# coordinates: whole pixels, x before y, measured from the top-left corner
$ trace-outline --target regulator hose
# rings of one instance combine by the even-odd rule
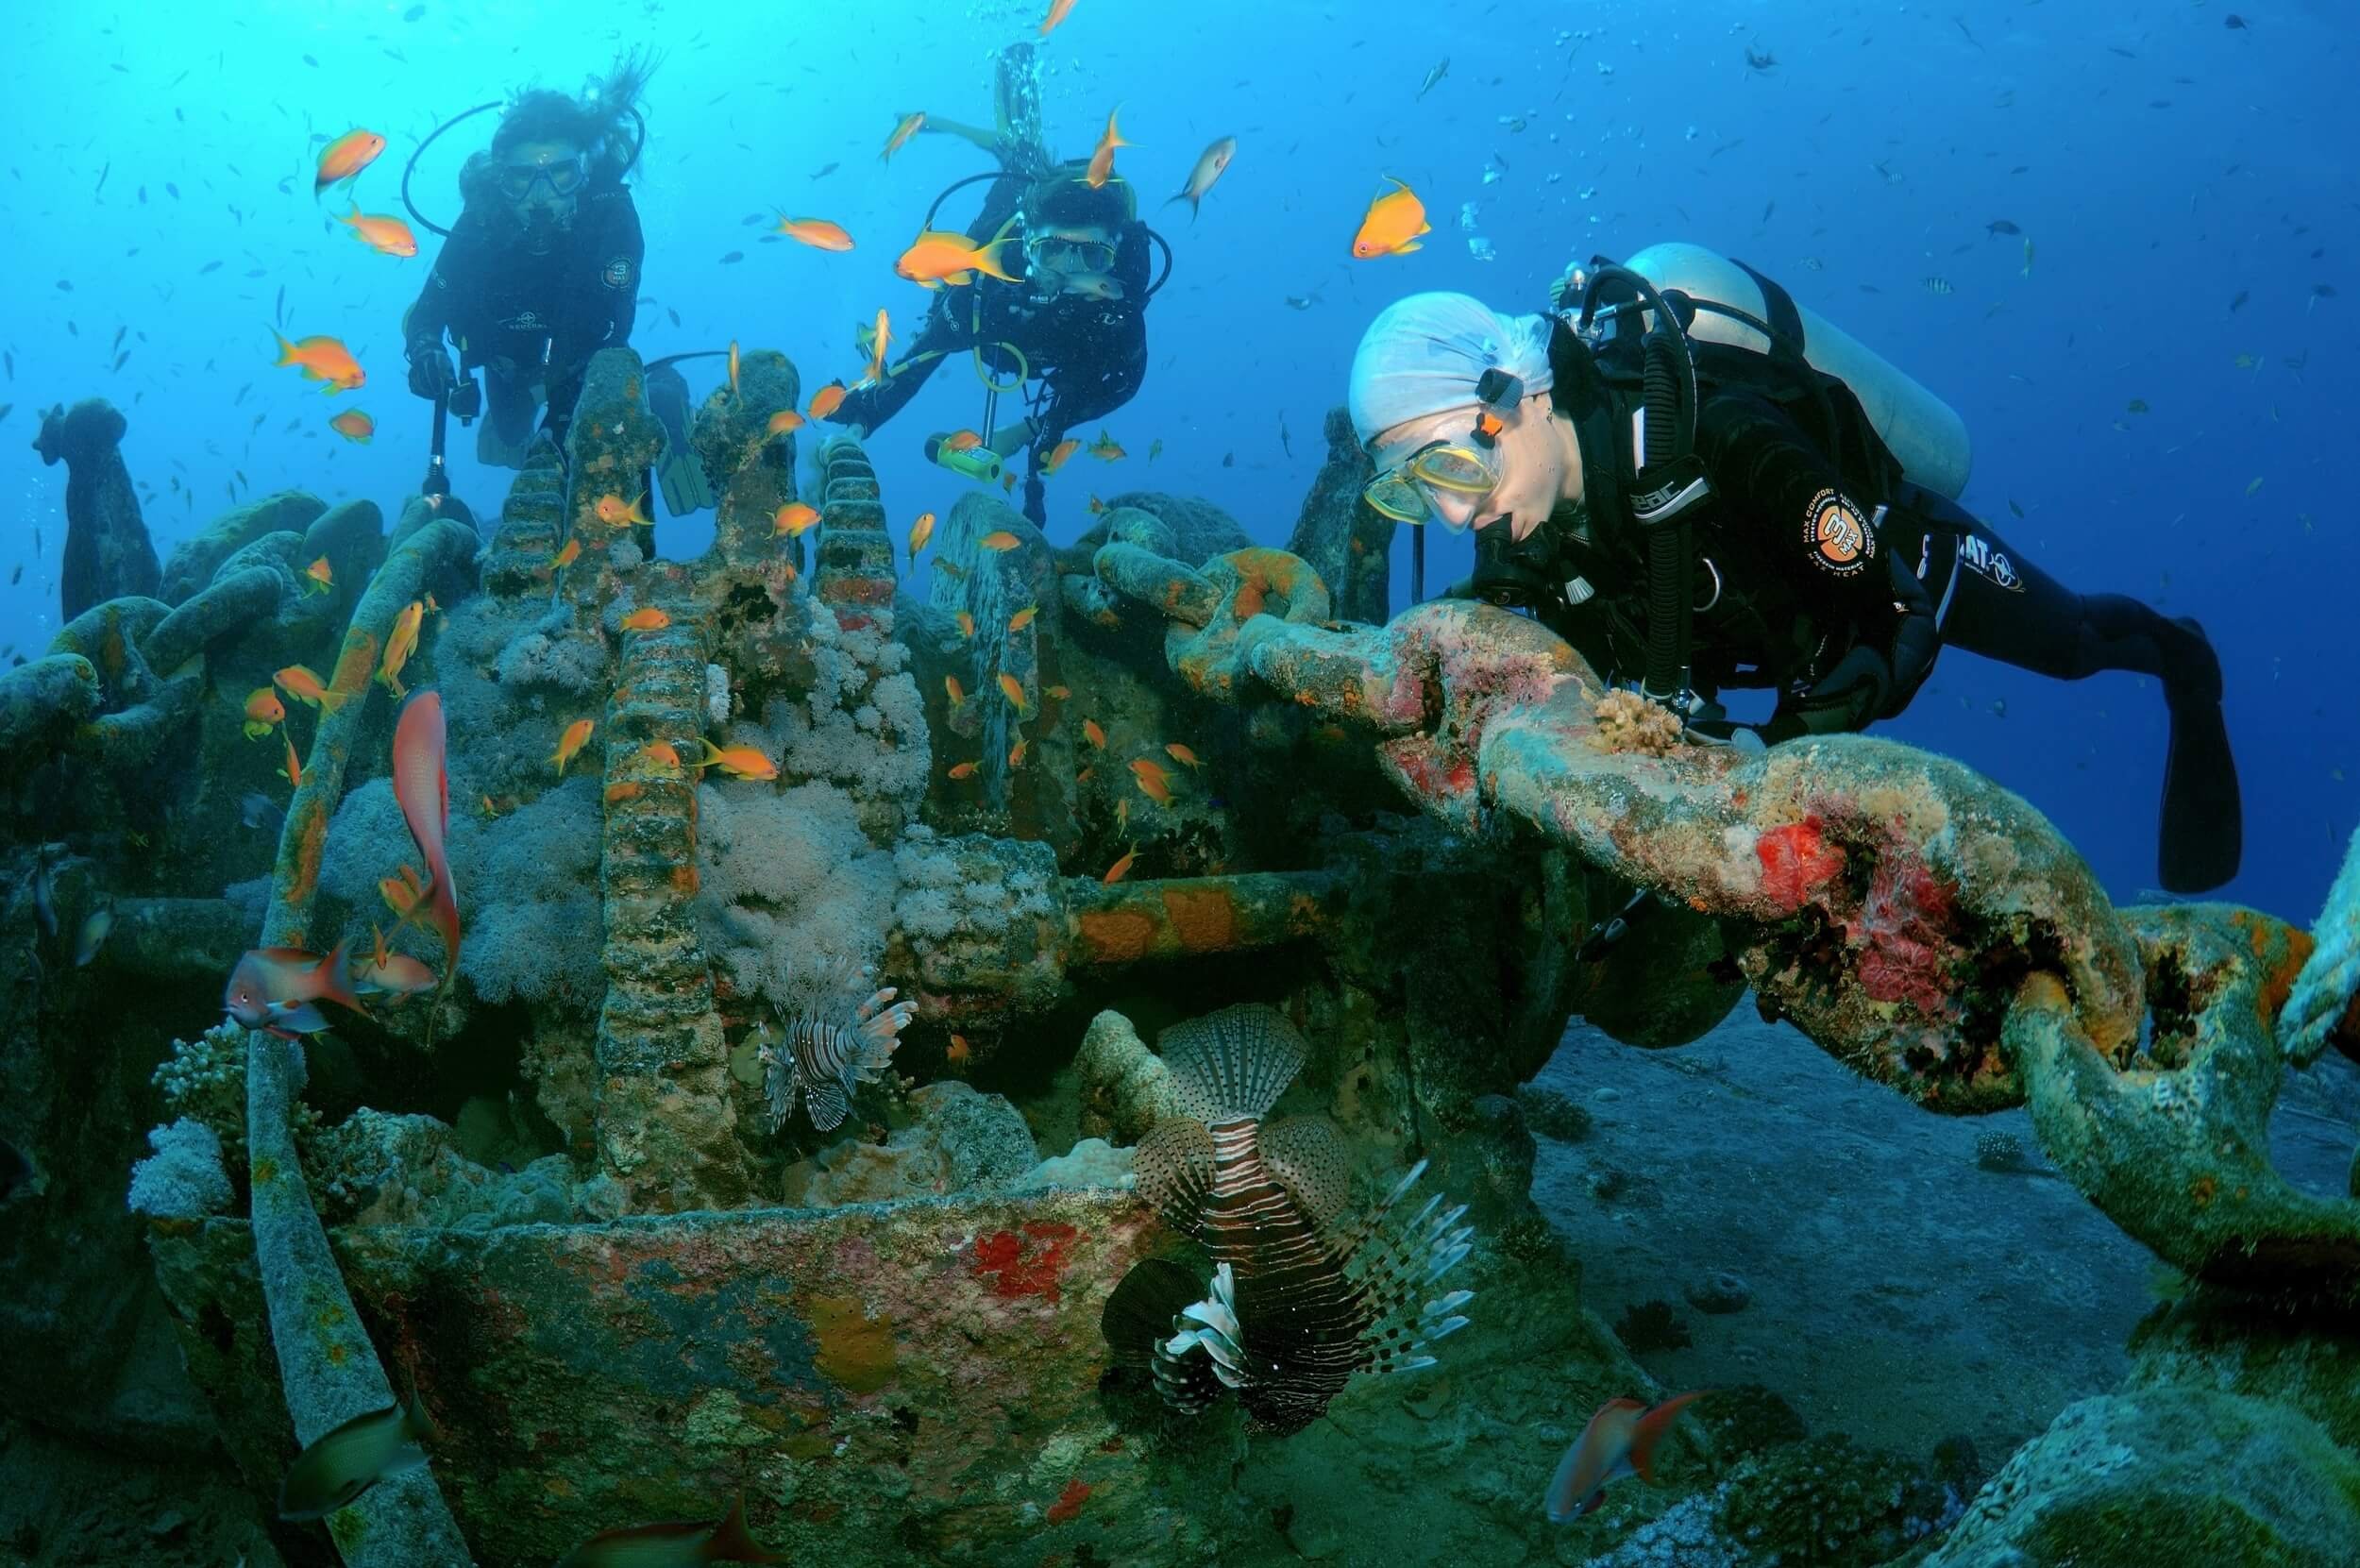
[[[1693,530],[1683,511],[1674,519],[1648,529],[1648,637],[1643,695],[1659,700],[1677,698],[1684,687],[1692,625],[1694,554]],[[1677,455],[1680,413],[1679,343],[1677,326],[1666,325],[1660,324],[1647,334],[1644,346],[1643,396],[1645,416],[1642,473],[1657,470]]]

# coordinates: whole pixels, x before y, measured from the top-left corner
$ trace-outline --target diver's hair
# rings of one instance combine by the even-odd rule
[[[567,141],[591,154],[594,177],[601,182],[616,181],[637,155],[640,128],[634,122],[640,99],[660,60],[650,50],[633,49],[619,55],[603,78],[592,81],[579,97],[548,89],[530,89],[517,92],[491,137],[490,153],[496,161],[520,143],[536,141]]]

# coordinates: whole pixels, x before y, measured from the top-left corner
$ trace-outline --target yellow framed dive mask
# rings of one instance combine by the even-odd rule
[[[1475,501],[1498,487],[1504,476],[1494,449],[1507,414],[1524,396],[1523,379],[1497,368],[1486,370],[1476,385],[1478,407],[1466,441],[1433,440],[1374,476],[1364,488],[1364,499],[1381,514],[1398,522],[1418,526],[1436,518],[1454,528],[1464,528],[1472,516]],[[1454,499],[1463,504],[1464,514],[1455,516]]]

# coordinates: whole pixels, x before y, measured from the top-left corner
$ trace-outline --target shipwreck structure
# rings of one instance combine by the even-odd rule
[[[491,518],[419,497],[397,519],[288,491],[225,515],[139,593],[85,609],[43,657],[0,677],[0,753],[24,836],[6,930],[7,1137],[52,1163],[43,1201],[0,1210],[0,1244],[44,1283],[0,1323],[25,1357],[6,1396],[135,1444],[219,1443],[263,1495],[303,1442],[392,1398],[391,1367],[412,1378],[440,1430],[429,1469],[386,1482],[329,1522],[350,1563],[545,1562],[603,1526],[747,1507],[757,1536],[786,1553],[876,1562],[1252,1561],[1350,1554],[1400,1528],[1352,1499],[1392,1492],[1440,1442],[1483,1483],[1421,1501],[1419,1556],[1551,1552],[1535,1498],[1559,1448],[1494,1417],[1642,1385],[1527,1196],[1533,1146],[1515,1096],[1578,1013],[1635,1046],[1677,1048],[1751,998],[1896,1094],[1895,1115],[2029,1106],[2048,1156],[2115,1223],[2208,1288],[2350,1310],[2360,1295],[2360,1203],[2297,1193],[2270,1171],[2262,1127],[2285,1068],[2360,1044],[2360,861],[2314,931],[2222,904],[2118,911],[2037,812],[1959,765],[1875,738],[1800,741],[1754,757],[1665,734],[1534,621],[1470,601],[1424,603],[1382,625],[1386,527],[1358,502],[1365,464],[1341,419],[1287,551],[1262,547],[1201,500],[1133,492],[1063,548],[982,491],[944,513],[924,599],[906,588],[908,508],[891,509],[857,442],[768,433],[801,390],[784,357],[758,352],[700,411],[694,438],[720,502],[715,545],[698,561],[651,560],[599,503],[636,497],[659,444],[632,352],[597,358],[564,455],[545,447]],[[1185,1250],[1127,1186],[1128,1149],[1171,1105],[1152,1041],[1163,1026],[1239,1000],[1278,1007],[1313,1045],[1286,1107],[1331,1119],[1365,1188],[1424,1157],[1478,1226],[1472,1287],[1516,1303],[1452,1341],[1446,1391],[1362,1382],[1324,1423],[1233,1474],[1234,1425],[1175,1424],[1109,1370],[1098,1314],[1131,1263]],[[221,980],[244,947],[367,945],[374,924],[452,982],[304,1046],[211,1022]],[[773,1125],[762,1055],[825,968],[871,972],[917,1004],[885,1083],[861,1091],[845,1126]],[[449,733],[450,857],[466,935],[455,955],[385,907],[414,851],[388,778],[396,683],[440,693]],[[2307,1477],[2360,1518],[2360,1435],[2304,1391],[2254,1373],[2230,1398],[2267,1411]],[[319,669],[334,700],[249,740],[238,698],[295,663]],[[27,909],[35,883],[69,926],[104,902],[115,935],[89,969],[61,968]],[[1987,1496],[1933,1561],[1993,1562],[2027,1516]],[[430,604],[397,682],[379,680],[398,620]],[[708,747],[758,751],[773,779],[696,766]],[[1643,891],[1651,913],[1617,944],[1586,941]],[[123,1173],[157,1121],[156,1153],[123,1213]],[[2222,1505],[2299,1535],[2258,1492]],[[2102,1510],[2110,1483],[2091,1470],[2073,1506]],[[338,588],[311,593],[302,565],[325,553]],[[821,515],[800,535],[776,521],[799,498]],[[589,740],[562,768],[559,737],[587,719]]]

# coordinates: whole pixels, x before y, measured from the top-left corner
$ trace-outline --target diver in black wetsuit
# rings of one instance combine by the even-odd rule
[[[599,348],[627,345],[633,324],[644,247],[638,215],[623,178],[639,151],[630,123],[652,66],[645,56],[626,56],[594,93],[579,100],[548,90],[524,93],[504,112],[486,150],[470,158],[460,176],[464,206],[403,325],[413,393],[427,398],[450,397],[479,365],[485,371],[484,411],[477,447],[481,462],[521,468],[534,434],[534,414],[547,404],[540,425],[563,447],[588,361]],[[442,345],[447,331],[460,353],[458,367]]]
[[[1147,351],[1143,309],[1150,290],[1150,239],[1130,183],[1117,175],[1096,189],[1088,185],[1080,162],[1053,167],[1034,180],[1012,173],[996,179],[969,233],[980,244],[994,235],[1012,213],[1022,213],[1010,237],[1021,244],[1025,273],[1013,284],[979,275],[969,284],[943,286],[916,339],[880,384],[854,390],[829,417],[864,436],[893,417],[949,356],[973,353],[977,371],[1008,390],[1032,381],[1027,416],[987,431],[974,453],[941,453],[939,436],[928,439],[928,455],[981,477],[1021,448],[1031,452],[1023,512],[1037,524],[1044,522],[1043,468],[1048,454],[1073,430],[1108,415],[1137,394],[1145,378]]]
[[[1946,643],[2063,680],[2124,669],[2159,678],[2172,717],[2158,857],[2162,885],[2177,893],[2208,890],[2234,877],[2241,855],[2241,802],[2222,712],[2219,665],[2200,628],[2118,595],[2078,595],[2048,576],[1957,503],[1911,482],[1849,387],[1801,361],[1659,330],[1661,296],[1636,275],[1608,265],[1580,314],[1503,317],[1465,295],[1418,295],[1387,309],[1365,334],[1352,371],[1351,415],[1377,468],[1366,497],[1395,520],[1477,528],[1475,576],[1453,591],[1527,610],[1565,635],[1610,683],[1630,684],[1682,714],[1694,733],[1751,742],[1857,730],[1905,709]],[[1723,688],[1773,688],[1776,711],[1759,727],[1731,723],[1714,699]]]

